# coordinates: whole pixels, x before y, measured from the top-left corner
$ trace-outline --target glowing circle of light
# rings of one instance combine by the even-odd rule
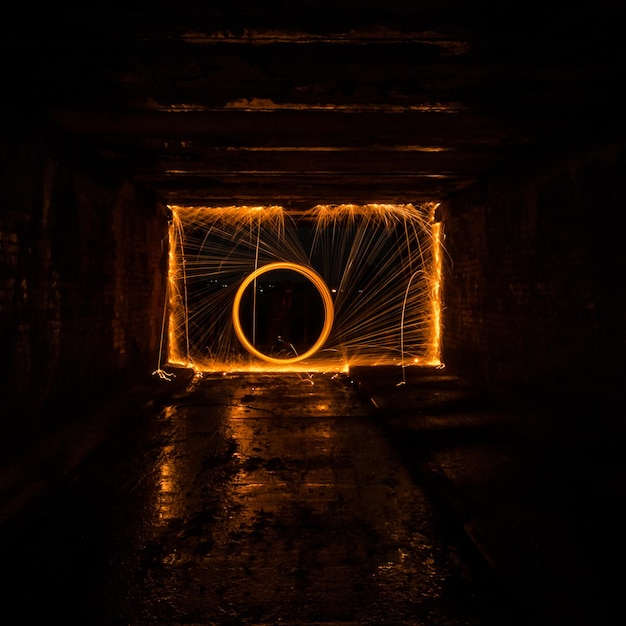
[[[331,294],[323,279],[312,269],[305,266],[289,262],[275,262],[258,268],[246,277],[240,286],[235,296],[232,309],[232,319],[235,332],[243,347],[251,354],[267,362],[277,364],[286,364],[298,362],[311,356],[321,348],[328,338],[334,321],[334,308]],[[324,325],[318,338],[310,348],[301,354],[288,358],[278,358],[267,355],[258,350],[250,343],[243,330],[240,319],[240,307],[244,292],[251,283],[260,276],[274,270],[290,270],[300,274],[309,279],[316,288],[322,299],[324,307]]]

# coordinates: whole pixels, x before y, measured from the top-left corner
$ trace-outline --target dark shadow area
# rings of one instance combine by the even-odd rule
[[[420,483],[427,487],[442,515],[441,523],[459,536],[459,541],[510,598],[526,623],[540,624],[573,623],[578,620],[601,624],[612,624],[612,614],[618,607],[619,585],[614,573],[614,556],[622,550],[621,530],[624,520],[620,494],[626,477],[620,451],[624,444],[624,432],[619,416],[624,414],[612,397],[608,403],[581,392],[579,405],[572,396],[559,403],[553,394],[543,398],[541,394],[507,396],[500,390],[477,389],[442,372],[408,371],[408,383],[397,388],[398,370],[365,370],[353,372],[363,394],[372,397],[391,442]]]
[[[316,342],[320,335],[324,324],[324,309],[321,297],[315,286],[305,279],[299,279],[296,272],[289,272],[286,277],[278,276],[273,280],[270,271],[267,280],[250,286],[243,295],[240,310],[241,322],[245,335],[255,348],[267,355],[286,358],[304,353]]]

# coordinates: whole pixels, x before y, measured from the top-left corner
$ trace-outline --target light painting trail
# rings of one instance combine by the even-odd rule
[[[198,371],[346,371],[352,365],[440,365],[440,337],[441,225],[434,221],[435,203],[420,205],[319,205],[307,211],[295,212],[278,207],[171,207],[168,339],[168,362],[192,367]],[[277,338],[273,323],[277,298],[288,283],[290,292],[290,323]]]
[[[287,262],[283,263],[273,263],[256,270],[243,281],[236,293],[232,309],[233,325],[238,338],[248,352],[267,362],[280,365],[295,363],[315,354],[320,347],[324,345],[331,331],[334,315],[332,297],[326,285],[319,275],[313,269],[303,266]],[[306,352],[291,357],[279,358],[270,356],[258,350],[248,339],[242,327],[240,316],[240,306],[243,295],[247,287],[262,275],[275,270],[290,270],[301,274],[307,278],[314,284],[322,298],[324,305],[324,325],[318,338]]]

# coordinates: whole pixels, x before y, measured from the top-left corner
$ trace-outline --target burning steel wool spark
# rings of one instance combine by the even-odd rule
[[[434,220],[435,204],[419,205],[320,205],[303,212],[291,212],[279,207],[171,207],[168,325],[168,361],[203,371],[347,371],[350,365],[440,365],[440,341],[441,225]]]

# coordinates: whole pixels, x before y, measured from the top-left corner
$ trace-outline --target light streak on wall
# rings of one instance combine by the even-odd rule
[[[420,205],[321,205],[296,213],[277,207],[173,207],[170,233],[169,362],[191,366],[200,371],[262,370],[283,371],[346,371],[350,365],[389,365],[440,364],[441,225],[434,220],[435,203]],[[293,283],[295,299],[291,336],[277,345],[266,342],[272,300],[283,282]],[[311,351],[325,324],[319,289],[299,272],[270,273],[258,270],[272,263],[311,269],[333,295],[334,321],[323,344]],[[242,308],[242,318],[249,311],[247,327],[237,333],[233,323],[233,303]],[[251,342],[251,346],[242,345],[241,335]]]
[[[429,352],[429,356],[430,364],[439,364],[441,353],[441,328],[442,324],[441,309],[441,297],[442,261],[441,222],[437,221],[432,224],[432,237],[433,241],[432,252],[432,266],[429,278],[431,285],[431,292],[430,301],[432,309],[431,314],[431,344]]]

